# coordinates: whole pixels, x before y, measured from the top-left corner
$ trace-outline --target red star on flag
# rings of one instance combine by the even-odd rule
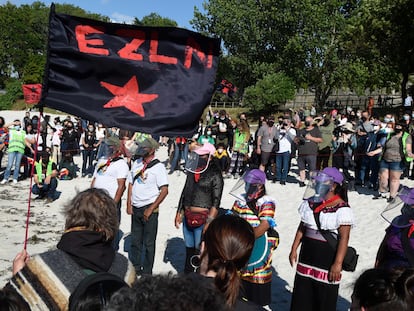
[[[124,86],[119,86],[115,85],[105,82],[100,82],[100,84],[112,93],[115,97],[108,102],[102,107],[109,108],[124,107],[128,109],[139,116],[144,117],[145,113],[143,108],[143,104],[150,102],[158,98],[158,94],[147,94],[139,93],[139,89],[138,82],[134,75]]]

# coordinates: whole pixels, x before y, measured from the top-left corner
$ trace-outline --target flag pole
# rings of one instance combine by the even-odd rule
[[[36,136],[34,152],[33,159],[33,163],[31,167],[30,174],[30,181],[29,188],[28,203],[25,229],[24,248],[25,252],[27,249],[27,245],[29,229],[29,223],[31,212],[31,204],[32,192],[33,178],[35,165],[36,163],[38,147],[38,142],[40,133],[40,129],[41,121],[43,117],[43,105],[39,105],[39,120],[37,126],[37,132]]]

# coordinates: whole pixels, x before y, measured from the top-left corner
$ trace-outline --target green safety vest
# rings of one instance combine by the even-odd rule
[[[247,154],[248,150],[248,142],[246,141],[247,135],[246,133],[242,133],[237,130],[236,131],[234,135],[234,146],[233,150],[238,151],[238,152],[243,154]]]
[[[403,153],[405,157],[405,161],[408,162],[410,162],[414,159],[412,158],[407,156],[406,143],[407,138],[410,134],[406,132],[404,132],[402,136],[402,143],[403,149]]]
[[[16,152],[24,154],[25,146],[26,146],[25,142],[26,132],[22,130],[20,131],[14,130],[16,129],[11,129],[9,135],[9,140],[8,151],[11,152]]]
[[[42,161],[38,162],[36,162],[35,166],[36,170],[36,174],[38,177],[39,183],[43,182],[42,181]],[[47,176],[51,175],[52,171],[52,169],[53,161],[49,161],[47,166],[46,175]]]

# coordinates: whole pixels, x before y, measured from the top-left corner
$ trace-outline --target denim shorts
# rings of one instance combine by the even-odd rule
[[[391,171],[400,171],[400,172],[404,171],[405,167],[403,161],[395,162],[390,162],[383,160],[381,160],[379,165],[379,169],[382,170],[387,169]]]

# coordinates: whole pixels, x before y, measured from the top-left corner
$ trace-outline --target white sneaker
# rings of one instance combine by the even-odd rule
[[[3,179],[0,183],[0,184],[4,185],[7,181],[8,180]]]
[[[18,180],[14,179],[13,180],[13,184],[17,184],[18,182]]]

